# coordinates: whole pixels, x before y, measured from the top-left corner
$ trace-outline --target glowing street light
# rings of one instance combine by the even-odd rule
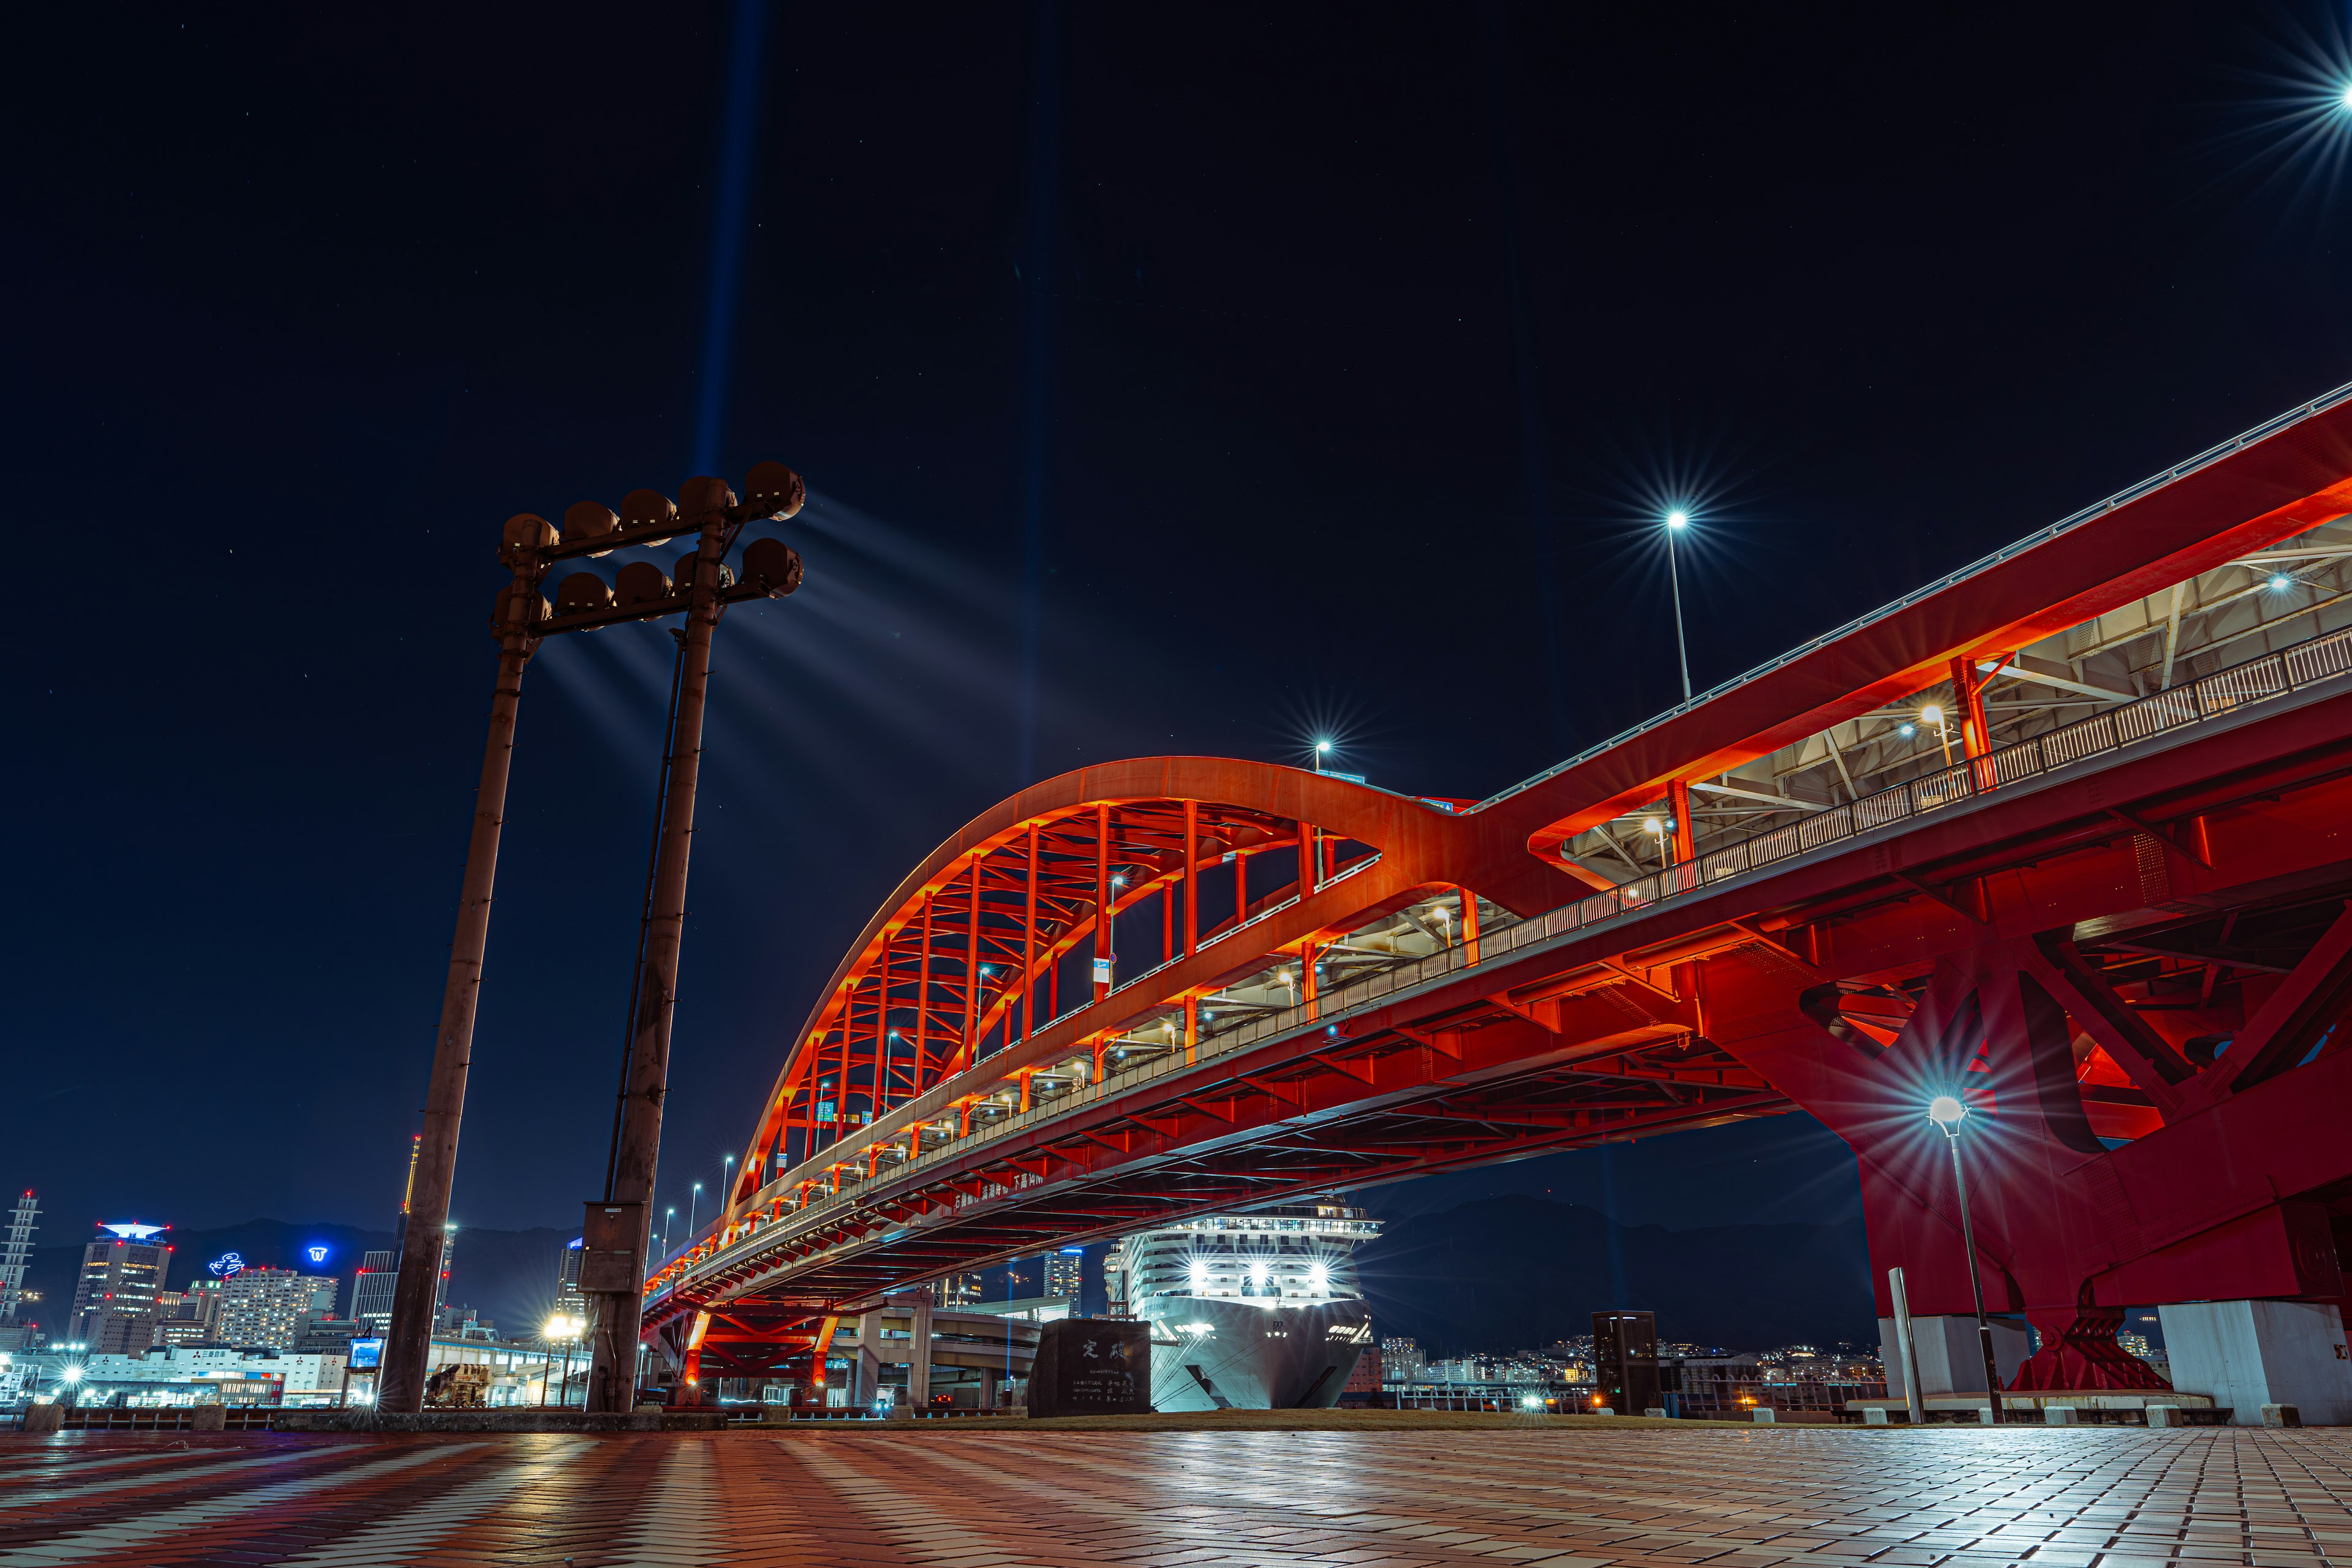
[[[1318,739],[1313,746],[1315,769],[1319,774],[1323,770],[1323,759],[1332,749],[1332,742],[1328,739]]]
[[[1966,1106],[1955,1095],[1936,1096],[1927,1108],[1927,1118],[1947,1136],[1953,1164],[1963,1237],[1966,1267],[1972,1291],[1988,1385],[1988,1400],[1992,1420],[1997,1424],[2001,1420],[2000,1382],[1990,1326],[1986,1313],[1980,1273],[1978,1265],[1958,1136],[1969,1112]]]
[[[1674,602],[1678,654],[1683,691],[1683,700],[1686,704],[1692,700],[1692,691],[1688,669],[1683,613],[1679,594],[1678,568],[1675,548],[1675,537],[1689,526],[1690,520],[1686,511],[1678,509],[1667,512],[1664,521],[1669,556],[1670,582]]]
[[[1929,705],[1923,710],[1920,715],[1922,721],[1937,729],[1942,747],[1945,763],[1948,767],[1951,765],[1948,728],[1945,725],[1943,710],[1937,705]]]
[[[2278,573],[2271,575],[2267,582],[2268,588],[2273,592],[2283,593],[2294,586],[2294,580],[2291,574],[2284,573]]]
[[[2343,89],[2339,99],[2339,104],[2347,110],[2352,110],[2352,84],[2347,84]]]

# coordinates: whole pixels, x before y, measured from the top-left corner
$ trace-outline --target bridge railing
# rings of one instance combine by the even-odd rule
[[[2352,626],[2314,638],[1839,805],[1537,916],[1488,927],[1481,935],[1418,959],[1410,959],[1277,1012],[1264,1014],[1084,1086],[1040,1098],[1026,1110],[990,1121],[882,1170],[890,1180],[969,1153],[975,1143],[1001,1138],[1213,1058],[1342,1017],[1395,994],[1481,964],[1499,962],[1528,946],[1592,929],[1689,894],[1705,891],[1820,848],[1954,806],[1978,795],[2052,773],[2155,737],[2233,714],[2246,708],[2352,673]],[[844,1190],[788,1212],[782,1221],[799,1228],[861,1203],[862,1180],[845,1179]],[[994,1184],[994,1190],[958,1199],[958,1207],[1042,1182],[1025,1173]],[[762,1224],[715,1256],[726,1258],[774,1233]],[[825,1150],[845,1155],[861,1145]]]

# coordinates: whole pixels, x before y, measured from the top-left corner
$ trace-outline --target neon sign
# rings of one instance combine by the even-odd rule
[[[244,1271],[247,1266],[239,1254],[235,1251],[228,1251],[207,1265],[209,1270],[218,1278],[226,1279]]]
[[[309,1259],[314,1265],[323,1264],[329,1256],[330,1248],[324,1246],[311,1246],[306,1249]]]
[[[142,1242],[163,1232],[166,1226],[132,1222],[121,1223],[101,1223],[100,1227],[125,1239]]]

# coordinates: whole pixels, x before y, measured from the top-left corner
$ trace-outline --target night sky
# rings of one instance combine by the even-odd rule
[[[7,618],[8,963],[0,1181],[44,1192],[46,1242],[102,1219],[388,1222],[423,1096],[496,655],[487,630],[502,520],[780,457],[808,477],[804,591],[720,626],[664,1167],[665,1205],[739,1144],[816,988],[896,879],[953,828],[1029,779],[1118,756],[1188,752],[1304,763],[1312,735],[1338,737],[1336,765],[1409,791],[1486,795],[1678,696],[1658,513],[1687,505],[1691,676],[1702,688],[2352,376],[2341,137],[2329,106],[2352,67],[2326,10],[2108,6],[773,7],[751,26],[727,6],[178,11],[59,6],[10,16],[3,441],[16,563]],[[600,1183],[657,763],[667,638],[645,626],[551,641],[530,668],[453,1217],[465,1226],[570,1225]],[[1621,1154],[1610,1180],[1623,1218],[1685,1225],[1850,1215],[1836,1145],[1796,1119]],[[1592,1155],[1449,1187],[1603,1197]]]

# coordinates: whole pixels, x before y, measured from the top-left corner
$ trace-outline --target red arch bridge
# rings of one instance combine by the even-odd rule
[[[2352,387],[2152,478],[1488,800],[1415,798],[1292,767],[1192,756],[1135,760],[1049,778],[982,814],[912,870],[875,915],[784,1051],[717,1220],[646,1282],[647,1334],[692,1376],[805,1377],[840,1316],[938,1276],[1209,1212],[1802,1108],[1855,1152],[1883,1317],[1888,1267],[1904,1266],[1917,1314],[1973,1310],[1947,1144],[1922,1113],[1936,1094],[1967,1100],[1978,1279],[1993,1310],[2027,1313],[2043,1340],[2014,1386],[2147,1386],[2153,1376],[2114,1342],[2125,1306],[2195,1300],[2339,1302],[2352,1194],[2352,1057],[2337,1026],[2352,999]]]

